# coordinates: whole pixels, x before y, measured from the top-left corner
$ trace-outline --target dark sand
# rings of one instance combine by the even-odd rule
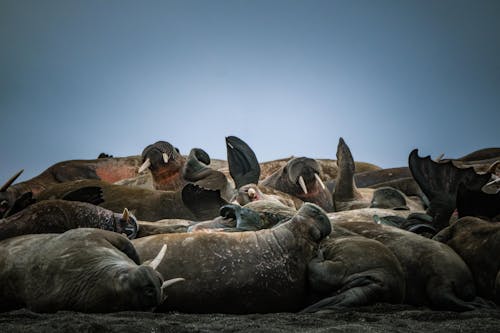
[[[500,310],[479,310],[460,313],[444,311],[432,311],[425,308],[416,308],[411,306],[378,304],[374,306],[338,311],[331,313],[309,314],[298,314],[288,313],[237,315],[215,314],[152,313],[142,312],[123,312],[107,314],[89,314],[70,312],[60,312],[53,314],[38,314],[24,309],[0,314],[0,332],[148,332],[152,333],[167,332],[357,332],[500,332]]]

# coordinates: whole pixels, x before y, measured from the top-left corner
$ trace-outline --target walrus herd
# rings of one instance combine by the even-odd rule
[[[416,149],[409,153],[408,166],[384,169],[369,163],[355,161],[347,143],[340,137],[335,160],[294,157],[261,163],[252,149],[240,138],[229,136],[226,140],[227,160],[214,160],[202,149],[194,148],[185,156],[169,142],[159,141],[146,147],[141,155],[117,158],[103,153],[96,160],[70,160],[57,163],[32,179],[15,183],[22,170],[8,180],[0,189],[0,311],[24,308],[39,312],[66,310],[85,312],[146,311],[208,313],[328,312],[343,308],[381,303],[408,304],[439,310],[464,311],[483,308],[498,308],[500,300],[500,148],[485,148],[455,159],[420,157]]]

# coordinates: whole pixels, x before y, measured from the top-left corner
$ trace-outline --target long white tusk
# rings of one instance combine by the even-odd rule
[[[164,244],[157,256],[148,264],[151,267],[156,270],[159,265],[163,259],[166,253],[167,246],[168,245]]]
[[[22,169],[13,176],[0,188],[0,192],[5,192],[10,185],[23,173],[24,169]]]
[[[485,187],[487,186],[491,186],[497,183],[500,183],[500,177],[498,178],[497,178],[489,182],[485,185]]]
[[[169,160],[169,157],[167,153],[164,153],[162,154],[164,163],[167,164]]]
[[[325,186],[323,182],[317,173],[314,174],[316,179],[320,184],[323,190],[325,190],[326,187]]]
[[[179,282],[185,281],[185,279],[183,278],[174,278],[163,282],[161,289],[163,290],[176,283]]]
[[[437,157],[435,158],[435,162],[439,162],[443,159],[444,155],[444,153],[442,153]]]
[[[129,220],[129,216],[130,216],[129,212],[127,208],[124,208],[124,210],[122,214],[122,220],[127,221]]]
[[[307,188],[304,180],[302,176],[299,176],[299,180],[298,180],[300,185],[302,189],[305,194],[308,194]]]
[[[138,173],[142,173],[143,172],[148,168],[151,166],[151,162],[149,158],[147,158],[145,162],[141,165],[138,171]]]

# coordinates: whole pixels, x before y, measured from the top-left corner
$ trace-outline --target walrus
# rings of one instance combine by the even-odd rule
[[[449,246],[413,233],[393,227],[375,223],[357,222],[335,222],[336,225],[343,227],[360,235],[379,241],[390,249],[398,259],[402,266],[406,282],[405,303],[420,306],[427,306],[433,309],[459,311],[465,311],[488,306],[484,301],[476,296],[474,281],[471,272],[463,260]]]
[[[180,278],[164,281],[156,268],[163,255],[156,256],[149,264],[140,265],[138,254],[127,238],[113,232],[90,228],[72,229],[62,234],[48,234],[26,235],[7,239],[0,242],[0,310],[4,311],[24,307],[36,312],[54,312],[62,310],[85,312],[109,312],[130,310],[141,311],[150,311],[160,305],[166,297],[166,288],[172,284],[184,280]]]
[[[306,312],[314,312],[332,308],[367,305],[377,302],[401,303],[405,292],[405,281],[401,265],[392,252],[379,242],[358,235],[343,228],[334,225],[330,235],[321,241],[319,254],[308,263],[308,303],[315,303],[301,311]],[[243,207],[236,205],[226,205],[221,208],[221,215],[222,219],[199,223],[190,227],[190,231],[195,232],[202,231],[206,232],[221,231],[227,232],[246,231],[253,231],[275,227],[288,220],[295,214],[294,210],[273,201],[257,200]]]
[[[396,257],[386,246],[379,242],[356,234],[336,225],[332,225],[332,233],[321,242],[319,255],[308,264],[308,280],[314,302],[301,312],[313,312],[329,310],[343,307],[364,306],[379,302],[393,303],[398,304],[404,300],[405,290],[405,277],[401,265]]]
[[[321,178],[321,168],[318,162],[313,159],[304,157],[299,157],[289,160],[286,165],[262,181],[260,185],[268,186],[296,197],[305,202],[311,202],[317,204],[328,212],[330,212],[334,210],[331,194],[326,188]]]
[[[40,201],[50,199],[57,199],[65,197],[68,193],[84,187],[98,187],[102,189],[104,201],[98,205],[115,212],[120,212],[126,207],[140,220],[153,222],[158,220],[167,219],[182,219],[194,221],[202,221],[216,217],[219,213],[219,208],[228,202],[220,198],[220,191],[216,191],[203,189],[193,184],[187,184],[181,191],[165,191],[153,190],[109,184],[95,180],[80,180],[82,181],[69,182],[58,184],[51,187],[38,195],[36,199]]]
[[[452,248],[465,262],[470,269],[473,275],[478,294],[483,297],[491,300],[500,306],[500,260],[498,254],[500,250],[500,224],[487,221],[474,217],[467,216],[459,219],[448,227],[440,231],[433,239],[446,244]]]
[[[409,167],[413,176],[429,200],[429,206],[426,211],[428,215],[433,216],[433,224],[438,231],[448,226],[451,217],[456,208],[457,194],[458,188],[462,183],[468,190],[475,191],[480,191],[483,186],[487,184],[491,177],[490,173],[480,174],[476,173],[472,167],[462,169],[455,166],[452,161],[442,162],[435,162],[428,156],[421,158],[418,154],[418,150],[414,149],[409,156]]]
[[[185,283],[173,286],[169,291],[168,303],[164,303],[158,310],[165,311],[173,310],[185,312],[206,313],[210,312],[233,313],[260,313],[297,311],[304,307],[307,294],[306,285],[307,264],[313,256],[319,242],[331,232],[330,222],[322,209],[314,204],[306,203],[293,218],[275,228],[251,232],[186,233],[157,235],[136,239],[133,244],[142,260],[151,259],[165,243],[169,250],[157,269],[166,278],[181,276],[186,279]]]
[[[424,211],[424,206],[422,200],[417,197],[410,198],[400,191],[395,189],[391,190],[386,186],[381,189],[363,188],[357,188],[354,177],[355,175],[355,165],[350,149],[341,136],[337,147],[337,161],[339,169],[335,183],[335,187],[332,194],[333,202],[336,211],[343,211],[370,207],[375,208],[404,208],[414,211]],[[395,207],[391,201],[391,197],[400,196],[402,199]],[[374,200],[374,193],[376,197]]]
[[[122,214],[118,214],[106,209],[88,203],[64,200],[47,200],[36,203],[17,213],[4,219],[0,219],[0,240],[22,235],[30,234],[53,233],[61,233],[71,229],[86,227],[89,228],[96,228],[125,234],[130,239],[135,238],[137,234],[137,222],[134,216],[125,208]]]

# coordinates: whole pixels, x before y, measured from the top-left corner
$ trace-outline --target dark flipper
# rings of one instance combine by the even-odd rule
[[[345,142],[342,137],[339,139],[336,156],[337,156],[337,162],[339,169],[336,180],[334,196],[334,201],[348,201],[356,199],[361,197],[361,195],[358,191],[356,187],[354,179],[355,167],[354,159],[348,146]]]
[[[98,205],[104,202],[102,188],[97,186],[86,186],[88,187],[83,187],[67,193],[62,197],[63,200],[72,201],[86,202],[91,204]]]
[[[487,194],[480,190],[476,191],[468,189],[464,184],[460,184],[458,190],[456,204],[459,217],[468,216],[485,217],[489,219],[493,219],[496,217],[500,217],[500,192],[495,194]]]
[[[220,207],[228,203],[220,196],[220,190],[210,190],[202,188],[194,184],[186,184],[182,190],[182,199],[185,206],[199,219],[210,219],[218,216]]]
[[[418,150],[416,149],[409,154],[409,167],[414,178],[430,202],[428,212],[434,219],[434,225],[439,231],[448,225],[450,217],[456,207],[456,200],[459,183],[463,183],[468,188],[472,190],[478,191],[487,183],[490,178],[489,174],[478,175],[472,167],[463,169],[457,167],[450,161],[442,163],[438,163],[431,160],[430,156],[422,158],[418,156]]]
[[[233,136],[226,137],[227,156],[230,174],[235,182],[236,188],[239,188],[244,185],[252,183],[257,184],[260,176],[260,166],[253,150],[243,141],[237,137]]]
[[[31,205],[37,201],[33,198],[33,196],[32,192],[26,192],[16,199],[16,200],[13,204],[5,213],[3,217],[4,218],[11,216]]]

